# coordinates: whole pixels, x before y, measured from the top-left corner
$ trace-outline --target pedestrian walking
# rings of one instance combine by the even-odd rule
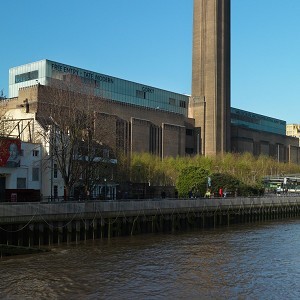
[[[223,195],[223,191],[221,187],[220,187],[219,191],[219,195],[222,199]]]

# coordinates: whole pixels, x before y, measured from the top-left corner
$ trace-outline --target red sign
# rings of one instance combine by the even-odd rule
[[[19,167],[20,165],[21,144],[21,141],[18,139],[0,139],[0,167]]]

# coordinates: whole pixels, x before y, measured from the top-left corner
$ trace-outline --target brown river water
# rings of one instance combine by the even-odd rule
[[[90,241],[77,245],[54,247],[51,252],[33,255],[4,258],[0,259],[0,299],[300,299],[300,220],[287,220],[285,221],[240,225],[223,228],[202,230],[172,234],[146,235],[130,237],[113,238],[109,240]]]

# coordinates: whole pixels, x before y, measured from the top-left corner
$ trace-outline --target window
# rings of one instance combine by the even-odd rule
[[[34,157],[38,157],[39,155],[39,150],[33,150],[33,152],[32,152]]]
[[[103,158],[109,158],[109,149],[103,149]]]
[[[181,100],[180,103],[180,107],[185,108],[186,108],[186,102]]]
[[[146,97],[146,92],[138,90],[136,90],[136,97],[138,98],[145,99]]]
[[[17,178],[17,189],[26,189],[26,178]]]
[[[36,71],[26,72],[28,73],[19,74],[15,76],[15,83],[18,83],[27,81],[35,79],[38,79],[38,70],[34,70]]]
[[[54,197],[57,198],[58,196],[58,186],[56,185],[53,186]]]
[[[177,101],[173,98],[169,98],[169,104],[175,106],[176,102]]]
[[[192,129],[186,129],[186,135],[189,136],[193,136],[194,134],[194,130]]]
[[[32,181],[39,181],[39,168],[32,168]]]
[[[186,154],[193,154],[194,153],[194,149],[192,148],[186,148],[185,150]]]
[[[53,178],[57,178],[58,172],[57,164],[54,164],[53,169]]]

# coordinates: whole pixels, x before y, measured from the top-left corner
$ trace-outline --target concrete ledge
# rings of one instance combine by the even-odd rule
[[[141,214],[147,215],[173,213],[176,209],[176,213],[185,213],[191,211],[196,212],[207,211],[226,210],[241,208],[241,209],[252,208],[290,206],[296,206],[300,205],[300,197],[278,197],[246,198],[215,198],[207,199],[203,198],[197,199],[170,199],[118,201],[96,201],[74,202],[38,203],[0,203],[0,224],[8,223],[27,222],[34,219],[36,221],[51,220],[55,221],[62,220],[67,220],[73,218],[90,218],[94,215],[106,217],[127,216],[135,216]]]

